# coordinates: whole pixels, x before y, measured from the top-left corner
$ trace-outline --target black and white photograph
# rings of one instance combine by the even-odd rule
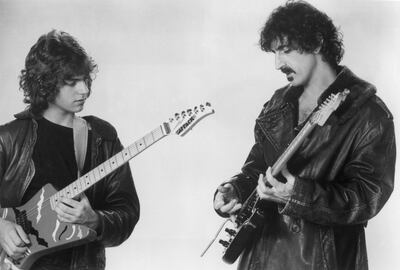
[[[400,235],[400,193],[397,186],[399,168],[396,159],[399,129],[400,41],[400,1],[396,0],[251,0],[212,1],[207,0],[0,0],[0,270],[72,269],[277,270],[390,270],[399,269]]]

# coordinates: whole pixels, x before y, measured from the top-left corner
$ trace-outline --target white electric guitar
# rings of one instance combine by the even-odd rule
[[[37,258],[54,251],[82,244],[94,240],[97,234],[94,231],[83,225],[60,222],[54,209],[58,201],[63,197],[70,198],[77,198],[82,193],[90,187],[143,151],[158,141],[170,134],[174,133],[180,136],[184,136],[189,131],[203,118],[214,113],[210,103],[205,103],[188,110],[178,113],[146,135],[118,153],[92,170],[79,178],[61,190],[57,191],[51,184],[47,184],[30,199],[25,205],[18,207],[0,209],[0,217],[18,224],[21,226],[29,237],[31,242],[23,258],[18,260],[14,260],[7,256],[6,252],[0,248],[1,252],[0,259],[0,270],[12,269],[19,270],[19,269],[28,270]]]

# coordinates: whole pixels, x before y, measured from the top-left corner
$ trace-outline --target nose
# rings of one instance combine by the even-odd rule
[[[284,61],[282,59],[282,54],[281,56],[280,52],[276,52],[275,55],[275,68],[278,70],[282,68],[283,65],[284,67]]]
[[[81,80],[76,83],[75,87],[78,93],[81,95],[87,96],[89,93],[89,89],[87,85],[84,80]]]

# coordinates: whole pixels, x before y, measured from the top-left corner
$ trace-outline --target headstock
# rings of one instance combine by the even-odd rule
[[[334,111],[338,108],[341,103],[345,100],[347,96],[350,92],[347,88],[341,92],[339,92],[335,94],[331,94],[319,107],[318,111],[317,111],[311,116],[310,121],[313,124],[318,124],[319,126],[323,126],[329,117],[332,113]]]
[[[201,120],[207,116],[213,114],[214,110],[209,102],[204,103],[206,104],[201,104],[191,109],[188,109],[180,113],[176,113],[173,117],[169,119],[168,125],[171,131],[175,133],[180,136],[184,136],[188,132]]]

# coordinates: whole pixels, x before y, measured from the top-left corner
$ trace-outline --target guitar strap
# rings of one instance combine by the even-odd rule
[[[88,134],[88,126],[86,120],[80,117],[75,116],[73,122],[73,132],[74,150],[77,164],[78,172],[78,178],[80,177],[83,170],[86,154],[87,150]]]

